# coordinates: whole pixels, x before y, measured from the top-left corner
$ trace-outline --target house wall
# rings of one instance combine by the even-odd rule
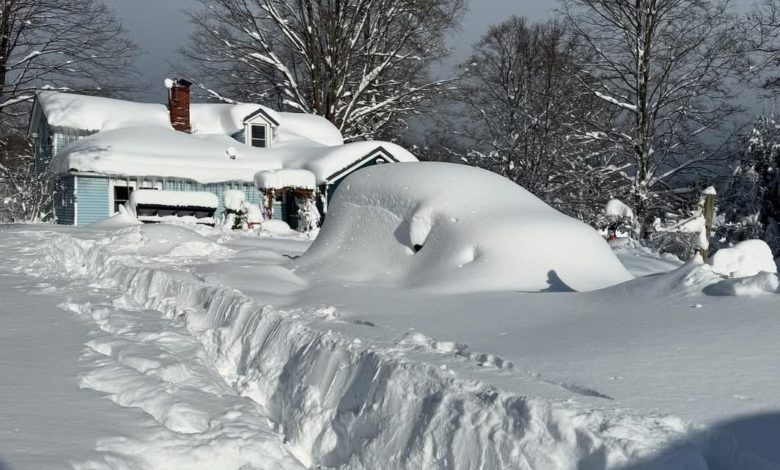
[[[217,195],[219,202],[219,206],[217,210],[217,215],[221,215],[224,211],[223,196],[225,191],[231,189],[243,190],[247,202],[254,204],[259,204],[262,199],[261,194],[252,183],[234,182],[207,184],[198,183],[190,180],[174,179],[163,179],[162,190],[179,191],[200,191],[209,192]]]
[[[57,200],[56,210],[57,223],[67,225],[85,225],[102,220],[112,215],[112,208],[110,204],[110,194],[113,189],[109,177],[99,176],[68,175],[60,179],[62,190],[61,196]],[[219,198],[219,206],[215,215],[220,216],[224,213],[223,198],[224,192],[229,189],[238,189],[243,191],[248,202],[258,205],[261,200],[261,195],[253,184],[235,182],[211,184],[201,184],[190,180],[172,179],[146,179],[149,187],[159,183],[163,190],[176,191],[202,191],[214,193]],[[135,178],[123,178],[118,181],[135,183],[135,187],[144,187],[143,179]],[[282,215],[280,203],[274,205],[275,218],[281,219]]]
[[[76,223],[79,225],[87,225],[104,219],[109,216],[109,186],[107,177],[80,176],[76,176],[76,186],[77,216]]]
[[[236,133],[231,135],[232,138],[241,143],[245,143],[246,141],[246,132],[244,128]]]

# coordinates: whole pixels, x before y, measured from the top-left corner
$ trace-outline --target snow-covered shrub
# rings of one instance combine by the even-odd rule
[[[320,214],[313,197],[304,197],[300,198],[297,198],[298,210],[298,231],[304,233],[314,232],[318,229],[320,218]]]
[[[225,218],[223,226],[235,230],[239,230],[247,227],[246,214],[246,204],[244,191],[239,190],[226,190],[223,195],[223,201],[225,209]]]
[[[720,205],[721,213],[716,230],[720,246],[729,246],[740,241],[757,238],[766,241],[776,257],[780,255],[780,178],[780,130],[773,116],[764,116],[759,118],[745,140],[745,153],[742,161],[735,170]]]
[[[604,211],[597,220],[597,227],[609,237],[611,232],[616,236],[619,234],[623,236],[636,237],[638,228],[632,209],[621,201],[617,199],[611,199],[606,205]]]
[[[255,226],[261,223],[264,219],[262,210],[259,205],[255,204],[251,204],[247,203],[245,206],[247,224],[251,227]]]

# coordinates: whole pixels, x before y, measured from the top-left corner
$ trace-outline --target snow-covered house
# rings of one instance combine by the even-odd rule
[[[259,188],[255,184],[255,174],[259,172],[285,174],[285,170],[295,170],[306,175],[321,212],[326,211],[328,199],[344,177],[357,169],[379,163],[415,161],[415,157],[397,145],[381,142],[362,142],[345,144],[339,130],[324,118],[308,114],[279,112],[257,104],[190,104],[189,81],[169,80],[169,106],[49,91],[38,92],[33,108],[29,130],[35,141],[36,163],[40,171],[51,168],[63,189],[55,204],[58,223],[80,225],[92,223],[114,214],[120,205],[128,202],[131,191],[142,188],[175,191],[197,191],[214,193],[221,202],[224,191],[231,189],[243,190],[249,203],[270,204],[266,211],[275,218],[297,225],[297,194],[283,187]],[[224,210],[220,203],[217,214]]]

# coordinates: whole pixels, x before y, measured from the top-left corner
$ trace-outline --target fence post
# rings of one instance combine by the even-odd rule
[[[703,191],[702,195],[703,199],[702,214],[705,219],[706,235],[708,242],[712,235],[712,229],[716,199],[716,192],[714,187],[710,186]],[[699,250],[701,255],[705,263],[708,259],[709,248]]]

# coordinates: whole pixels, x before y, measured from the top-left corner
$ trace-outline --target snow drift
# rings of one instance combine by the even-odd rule
[[[362,344],[333,331],[311,328],[308,322],[317,323],[317,312],[287,311],[259,305],[233,288],[210,284],[187,270],[173,270],[159,258],[140,264],[128,254],[171,257],[171,247],[191,246],[204,238],[181,227],[147,225],[122,229],[97,240],[82,240],[68,235],[53,237],[41,245],[43,258],[26,269],[31,274],[58,273],[112,286],[125,293],[116,303],[139,310],[155,310],[180,323],[201,342],[223,377],[234,390],[258,403],[285,437],[286,448],[307,467],[366,469],[516,469],[537,468],[584,469],[623,468],[630,463],[652,458],[656,452],[682,442],[659,466],[637,464],[636,468],[708,468],[702,452],[722,442],[704,434],[698,443],[685,440],[692,427],[676,417],[603,409],[589,409],[572,402],[529,398],[456,377],[436,365],[407,360],[386,348]],[[152,401],[141,395],[139,404],[153,412],[166,411],[168,400]],[[122,438],[107,449],[123,454],[139,451]],[[99,380],[88,384],[111,394],[116,389],[103,389]],[[215,255],[207,250],[198,250],[200,259]],[[223,423],[202,423],[205,427],[219,429]]]
[[[336,192],[320,235],[295,266],[303,273],[328,272],[330,277],[347,281],[427,287],[445,291],[479,291],[502,290],[543,291],[594,290],[632,279],[606,243],[592,228],[553,209],[527,191],[508,180],[491,172],[462,165],[430,162],[424,163],[383,165],[363,169],[348,177]]]
[[[713,271],[726,276],[735,277],[742,277],[753,276],[762,272],[773,273],[777,273],[777,267],[773,258],[771,248],[762,240],[745,240],[730,248],[724,248],[719,250],[715,253],[710,261]]]

